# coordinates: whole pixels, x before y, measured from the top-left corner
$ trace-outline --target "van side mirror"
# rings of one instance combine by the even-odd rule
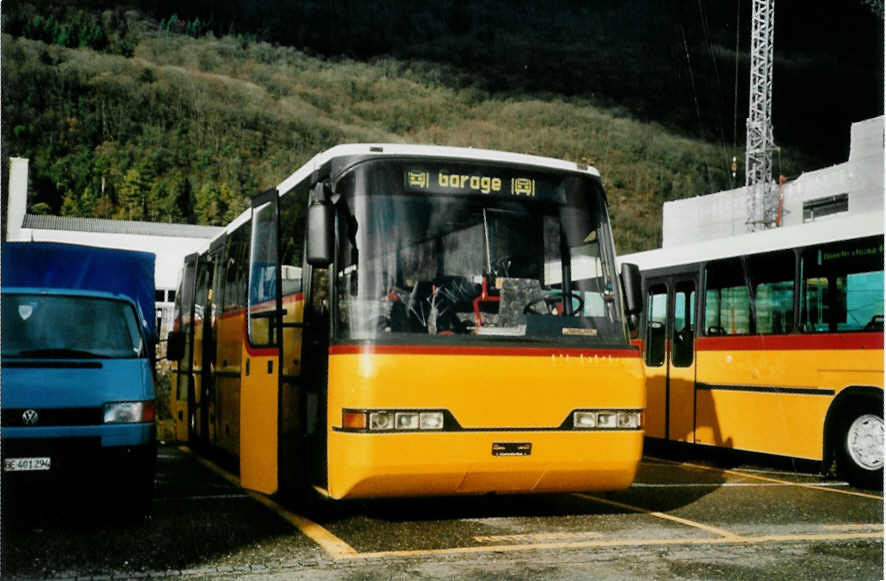
[[[182,331],[170,331],[167,336],[166,359],[172,361],[179,361],[184,357],[185,347],[185,333]]]
[[[623,263],[621,269],[621,280],[624,291],[626,308],[628,316],[634,316],[639,314],[642,310],[642,288],[641,277],[639,268],[636,264],[628,263]]]

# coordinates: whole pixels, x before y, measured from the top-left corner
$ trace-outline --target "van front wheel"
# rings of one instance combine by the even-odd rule
[[[840,475],[852,485],[861,488],[883,488],[883,478],[884,450],[883,443],[884,425],[881,411],[864,410],[859,408],[853,408],[845,415],[841,423],[839,441],[837,448],[837,465]]]

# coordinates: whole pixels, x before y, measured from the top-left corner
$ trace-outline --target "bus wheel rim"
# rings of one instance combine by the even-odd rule
[[[847,449],[851,458],[856,465],[866,470],[877,470],[883,468],[884,456],[883,440],[884,426],[882,417],[871,414],[865,414],[856,418],[849,427],[846,438]]]

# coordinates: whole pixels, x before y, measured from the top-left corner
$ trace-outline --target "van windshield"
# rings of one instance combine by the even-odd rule
[[[2,301],[2,357],[7,358],[132,358],[147,356],[133,306],[122,301],[81,296],[68,296],[33,294],[3,293]]]

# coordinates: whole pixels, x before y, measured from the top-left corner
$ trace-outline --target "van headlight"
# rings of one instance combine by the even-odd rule
[[[116,402],[106,403],[104,407],[104,424],[132,423],[145,423],[154,421],[154,401],[136,401],[134,402]]]

